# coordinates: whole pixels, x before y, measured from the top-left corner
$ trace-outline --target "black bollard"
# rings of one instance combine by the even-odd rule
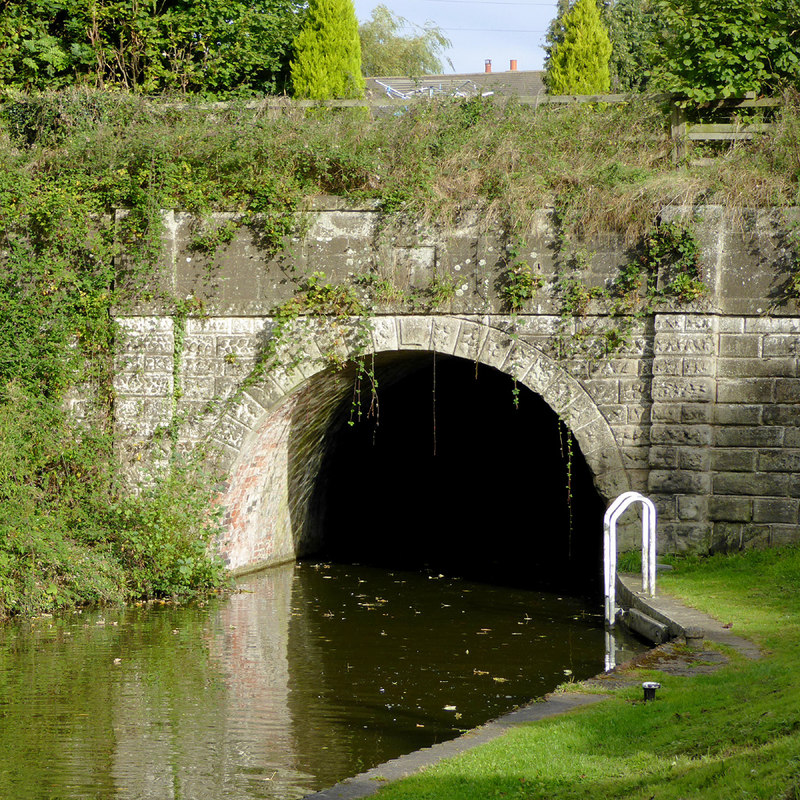
[[[642,686],[644,691],[644,702],[655,700],[656,692],[657,689],[661,688],[661,684],[657,682],[647,681],[649,682],[643,682]]]

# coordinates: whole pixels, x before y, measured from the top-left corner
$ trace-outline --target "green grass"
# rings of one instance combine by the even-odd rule
[[[484,800],[488,798],[696,798],[779,798],[786,800],[800,797],[800,684],[797,671],[800,657],[800,547],[727,556],[676,560],[674,573],[663,577],[662,588],[732,624],[735,631],[755,640],[765,648],[764,658],[750,662],[733,653],[729,665],[710,675],[682,677],[640,668],[636,679],[656,678],[663,684],[655,703],[643,704],[639,686],[614,691],[606,702],[557,718],[516,728],[500,739],[381,790],[380,800],[411,798],[415,800]]]

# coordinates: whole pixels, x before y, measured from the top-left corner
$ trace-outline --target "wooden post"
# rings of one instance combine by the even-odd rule
[[[671,137],[673,144],[673,160],[676,165],[685,159],[687,152],[687,118],[685,110],[678,105],[677,103],[673,102],[671,116]]]

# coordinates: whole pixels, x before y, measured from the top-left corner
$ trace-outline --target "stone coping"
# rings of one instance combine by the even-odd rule
[[[618,574],[617,579],[617,598],[620,606],[637,609],[647,615],[667,625],[673,637],[684,636],[687,628],[700,628],[705,632],[705,640],[728,646],[750,659],[758,659],[761,655],[760,649],[752,642],[734,633],[717,619],[696,609],[686,606],[671,595],[657,591],[656,597],[648,597],[641,589],[641,580],[639,576],[630,574]]]
[[[346,779],[330,788],[306,796],[303,800],[352,800],[372,795],[387,783],[407,777],[442,760],[456,756],[468,750],[496,739],[514,726],[562,714],[576,708],[596,703],[605,699],[607,694],[551,694],[489,722],[458,737],[390,760],[354,777]]]

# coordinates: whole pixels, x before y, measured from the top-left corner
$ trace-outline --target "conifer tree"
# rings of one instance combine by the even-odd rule
[[[291,78],[295,96],[310,99],[355,98],[363,96],[364,86],[361,67],[361,52],[358,25],[352,0],[310,0],[304,24],[294,43],[295,57],[291,64]]]
[[[550,22],[545,38],[545,51],[544,68],[546,72],[549,68],[549,63],[555,49],[563,42],[564,32],[564,18],[569,13],[570,7],[570,0],[558,0],[557,4],[556,15]]]
[[[597,0],[578,0],[563,18],[563,34],[561,40],[554,45],[549,58],[546,80],[549,91],[554,94],[595,94],[609,91],[610,83],[609,60],[612,48],[608,32],[603,23]]]

